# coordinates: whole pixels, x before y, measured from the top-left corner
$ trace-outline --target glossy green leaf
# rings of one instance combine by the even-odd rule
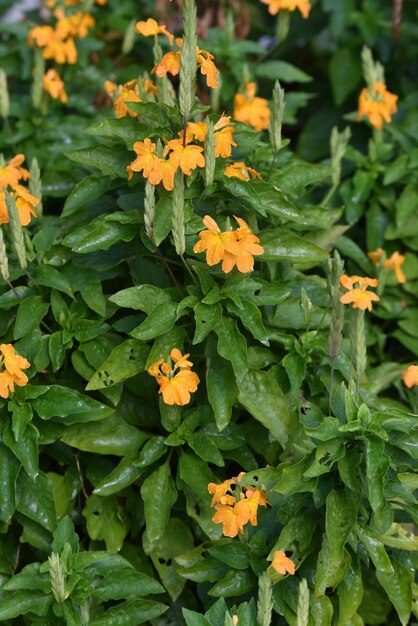
[[[163,614],[169,608],[165,605],[154,601],[142,599],[136,600],[129,600],[110,608],[100,617],[90,622],[90,626],[137,626],[156,618]]]
[[[53,531],[56,525],[56,515],[55,508],[51,486],[46,476],[41,473],[33,480],[27,476],[26,472],[20,472],[17,478],[16,485],[16,509],[21,513],[50,531]]]
[[[14,333],[14,339],[17,340],[39,327],[40,323],[47,313],[49,309],[49,304],[43,301],[42,296],[30,296],[22,301],[17,311]]]
[[[145,370],[146,361],[149,353],[149,348],[133,339],[128,339],[113,349],[111,353],[101,365],[89,382],[86,389],[90,391],[108,387],[128,379]]]
[[[222,579],[213,586],[212,586],[208,592],[209,595],[217,597],[226,597],[224,598],[239,596],[249,592],[254,588],[256,581],[254,574],[248,570],[230,570]]]
[[[17,459],[12,453],[4,444],[0,444],[0,482],[1,486],[0,495],[0,521],[8,523],[15,510],[15,483],[20,467]]]
[[[215,341],[211,340],[207,345],[206,380],[208,399],[214,413],[217,426],[221,431],[225,429],[229,423],[232,415],[232,408],[236,401],[238,396],[238,390],[232,366],[229,361],[219,356],[216,349]]]
[[[114,409],[103,404],[75,390],[59,385],[51,385],[47,391],[38,398],[32,402],[32,406],[41,418],[46,420],[63,418],[64,423],[71,424],[79,422],[96,421],[104,419],[108,417],[114,413]]]
[[[241,380],[245,375],[248,369],[247,360],[247,344],[245,339],[238,329],[235,321],[228,317],[224,316],[221,321],[215,329],[218,339],[218,352],[221,357],[231,362],[237,380]]]
[[[148,436],[136,428],[130,425],[120,416],[116,414],[99,422],[95,422],[75,424],[67,428],[61,440],[68,445],[83,451],[93,452],[100,454],[111,454],[117,456],[125,456],[141,447]]]
[[[143,311],[148,315],[159,305],[171,302],[171,298],[167,291],[150,284],[142,284],[122,290],[110,297],[109,300],[121,307],[130,308]]]
[[[155,308],[142,323],[131,332],[131,335],[137,339],[147,341],[170,331],[173,327],[177,318],[177,303],[164,303],[155,307]]]
[[[271,261],[284,261],[296,263],[318,264],[324,261],[328,255],[327,251],[286,229],[270,229],[259,234],[261,244],[264,249],[264,253],[257,258],[258,261],[266,262]]]
[[[117,503],[115,497],[103,497],[93,494],[88,499],[82,513],[86,520],[87,530],[91,539],[96,540],[104,540],[106,544],[106,548],[111,552],[118,552],[121,548],[128,531],[127,521],[123,513],[123,509]]]
[[[126,178],[126,167],[131,160],[128,152],[124,147],[116,146],[107,146],[101,145],[91,148],[84,148],[66,153],[65,156],[75,162],[85,165],[97,168],[105,175],[117,175],[122,178]]]
[[[203,341],[208,334],[218,326],[222,318],[222,307],[219,303],[210,305],[199,302],[194,308],[194,313],[196,325],[196,328],[193,340],[193,344],[195,345]]]
[[[169,462],[167,461],[151,474],[144,482],[141,488],[141,495],[143,499],[147,533],[150,542],[156,542],[165,532],[170,515],[170,511],[178,496],[174,481],[171,476]]]
[[[289,436],[290,423],[290,419],[287,401],[281,389],[273,376],[270,372],[250,370],[240,383],[239,394],[238,399],[240,404],[258,421],[264,425],[281,445],[284,446]]]
[[[326,504],[325,532],[321,549],[318,558],[316,577],[316,595],[323,596],[326,592],[327,588],[336,586],[345,576],[350,563],[350,558],[344,546],[357,518],[357,504],[354,498],[349,496],[343,491],[332,490],[327,497]]]
[[[119,464],[115,467],[113,471],[99,482],[94,489],[94,493],[101,496],[109,496],[118,493],[136,481],[141,475],[143,471],[135,466],[134,463],[138,456],[137,452],[133,452],[121,460]]]
[[[0,602],[0,620],[3,621],[16,618],[22,615],[30,613],[40,616],[46,615],[47,611],[52,600],[52,595],[47,595],[41,591],[37,590],[19,590],[6,594]]]

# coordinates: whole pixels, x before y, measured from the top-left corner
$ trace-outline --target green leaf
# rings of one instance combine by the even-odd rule
[[[35,615],[42,616],[46,615],[52,599],[52,595],[47,595],[43,592],[38,590],[19,590],[6,595],[0,602],[0,620],[3,621],[16,618],[27,613],[34,613]]]
[[[110,297],[109,300],[121,307],[144,311],[148,315],[159,305],[171,302],[171,298],[167,291],[150,284],[142,284],[122,290]]]
[[[91,379],[87,385],[86,390],[91,391],[108,387],[132,377],[139,373],[144,371],[149,351],[149,347],[144,345],[133,339],[129,339],[117,346],[116,346]]]
[[[86,520],[87,530],[91,539],[96,540],[104,540],[106,544],[106,548],[111,552],[118,552],[121,548],[128,531],[128,527],[123,508],[118,505],[114,497],[101,497],[94,494],[88,498],[82,513]]]
[[[257,340],[269,347],[269,341],[262,319],[261,313],[258,307],[254,304],[246,300],[241,300],[239,306],[233,303],[228,303],[227,305],[228,311],[233,312],[241,321],[244,326],[253,336]]]
[[[410,568],[406,567],[393,560],[393,572],[392,574],[376,569],[376,576],[379,582],[385,590],[388,596],[395,608],[401,622],[403,626],[408,626],[410,618],[412,602],[412,584],[414,580],[414,575]]]
[[[376,569],[386,574],[390,575],[394,574],[393,566],[384,546],[378,535],[369,528],[363,525],[358,524],[357,529],[357,534],[360,541],[362,542]]]
[[[269,214],[280,218],[285,221],[290,221],[299,223],[303,223],[303,215],[299,210],[286,196],[279,188],[274,187],[273,190],[271,184],[262,180],[242,181],[236,178],[224,178],[224,185],[226,190],[256,211],[260,213],[265,217]]]
[[[222,431],[229,424],[232,414],[232,408],[236,401],[238,396],[238,389],[232,367],[228,361],[218,355],[216,348],[215,341],[208,341],[207,348],[206,375],[206,382],[208,399],[214,413],[217,426]]]
[[[150,465],[158,460],[165,454],[167,450],[167,446],[165,444],[165,439],[161,436],[154,436],[147,441],[141,450],[137,458],[134,462],[134,466],[138,468],[144,468]]]
[[[186,581],[177,572],[177,566],[173,561],[177,557],[189,551],[193,548],[193,536],[188,527],[179,519],[171,518],[164,533],[157,542],[151,543],[149,540],[147,531],[143,536],[143,544],[145,553],[150,556],[153,564],[159,575],[166,590],[174,601],[179,597],[185,585]]]
[[[210,305],[201,302],[194,306],[194,312],[196,327],[193,342],[193,346],[204,340],[209,333],[216,328],[221,321],[222,317],[222,306],[218,303]]]
[[[163,614],[169,608],[165,605],[154,601],[143,599],[137,600],[129,600],[119,604],[111,608],[98,618],[90,622],[90,626],[137,626],[154,619]]]
[[[93,493],[102,496],[109,496],[118,493],[137,480],[143,472],[142,470],[135,467],[134,462],[137,458],[138,454],[134,452],[122,459],[112,472],[100,481],[96,486]]]
[[[73,424],[79,422],[98,421],[106,418],[114,413],[114,409],[95,400],[84,394],[70,388],[58,385],[51,385],[48,390],[32,402],[32,406],[41,418],[45,420],[63,418],[62,421],[67,424]]]
[[[148,538],[150,542],[156,542],[165,532],[168,522],[171,508],[177,499],[177,491],[171,475],[170,465],[168,461],[150,475],[144,482],[141,488],[141,495],[144,501],[144,511]]]
[[[257,580],[254,574],[248,570],[229,570],[227,574],[208,591],[209,595],[217,597],[233,597],[245,594],[251,591],[255,586]]]
[[[221,321],[215,329],[218,339],[218,352],[220,356],[231,362],[236,377],[239,381],[244,377],[248,370],[247,359],[247,344],[245,339],[238,329],[236,322],[229,317],[224,316]]]
[[[36,268],[35,275],[36,282],[41,285],[60,291],[74,298],[74,293],[70,283],[64,275],[52,266],[48,265],[40,265]]]
[[[97,120],[90,125],[84,130],[85,134],[100,137],[119,138],[123,140],[126,146],[129,150],[133,150],[133,144],[137,141],[142,141],[152,135],[150,130],[139,126],[137,119],[130,116],[116,119],[114,118]],[[155,131],[151,132],[155,136]],[[131,103],[128,104],[130,109]]]
[[[108,146],[100,145],[90,148],[85,148],[65,153],[66,157],[75,162],[85,165],[97,168],[105,175],[116,175],[127,180],[127,174],[126,167],[132,160],[132,159],[125,147],[119,146]]]
[[[346,625],[356,613],[363,599],[363,586],[361,570],[359,566],[352,564],[349,569],[345,577],[338,586],[339,610],[339,617],[338,626],[346,626]]]
[[[318,264],[325,260],[328,256],[328,252],[314,244],[290,231],[283,229],[278,230],[274,229],[270,229],[260,233],[260,242],[265,252],[256,259],[263,262],[274,261],[286,261],[296,263]]]
[[[31,424],[28,425],[20,439],[17,442],[12,431],[11,422],[6,427],[3,433],[3,441],[6,446],[11,449],[14,454],[19,460],[27,474],[33,479],[35,479],[39,471],[38,456],[38,447],[37,443],[39,438],[39,431]]]
[[[296,82],[303,83],[311,82],[314,79],[309,75],[293,65],[284,61],[273,60],[271,61],[264,61],[258,65],[256,72],[256,76],[263,78],[267,78],[275,81],[277,80],[290,83]]]
[[[188,441],[189,446],[193,449],[200,458],[209,463],[212,463],[220,467],[225,465],[223,457],[219,451],[211,437],[201,432],[197,432],[192,435]]]
[[[43,301],[41,296],[30,296],[22,301],[17,311],[14,333],[14,339],[17,340],[23,337],[39,327],[40,323],[47,313],[49,309],[49,304],[44,302]]]
[[[56,517],[55,508],[51,486],[46,476],[40,473],[34,480],[30,479],[25,472],[20,472],[17,478],[16,485],[16,509],[21,513],[50,531],[53,531],[56,525]]]
[[[265,426],[279,443],[284,447],[288,438],[290,427],[290,417],[287,402],[283,392],[270,372],[250,370],[240,382],[239,394],[238,399],[241,405],[257,420]]]
[[[144,321],[130,333],[134,337],[140,340],[147,341],[170,331],[173,327],[177,318],[177,304],[175,303],[168,302],[163,304],[158,305]]]
[[[349,497],[344,491],[332,490],[327,497],[326,504],[325,532],[321,549],[318,558],[316,577],[316,595],[321,596],[325,595],[327,588],[336,586],[345,576],[350,563],[350,558],[344,546],[357,518],[357,504],[353,497]]]
[[[93,452],[104,455],[109,454],[117,456],[125,456],[141,447],[148,436],[136,428],[126,423],[121,416],[114,414],[114,415],[99,422],[94,422],[75,424],[67,428],[60,440],[68,445],[87,452]]]
[[[99,584],[93,588],[92,595],[103,601],[110,600],[120,600],[127,599],[132,596],[143,596],[153,594],[164,593],[164,589],[162,585],[146,574],[145,574],[128,569],[119,571],[117,576],[113,573],[107,574]]]
[[[104,195],[113,185],[112,181],[109,177],[105,177],[101,175],[91,175],[84,178],[76,184],[67,197],[61,215],[63,217],[67,217],[88,206],[90,203]]]
[[[68,246],[75,252],[81,254],[85,254],[95,252],[99,250],[107,250],[120,241],[129,242],[134,238],[138,231],[139,215],[136,220],[118,221],[118,213],[111,216],[102,216],[100,220],[95,220],[85,227],[76,230],[64,239],[63,245]]]
[[[20,440],[25,430],[28,423],[32,420],[33,414],[31,404],[27,403],[23,404],[18,404],[14,401],[10,401],[8,407],[9,411],[11,411],[12,415],[12,428],[16,441]]]
[[[20,467],[17,459],[7,447],[1,443],[0,446],[0,482],[1,486],[0,493],[0,522],[8,523],[15,510],[15,483]]]
[[[211,622],[210,622],[204,617],[200,614],[185,608],[182,608],[183,617],[187,626],[211,626]]]
[[[250,563],[249,552],[249,548],[247,544],[228,540],[222,540],[217,542],[212,546],[208,548],[209,554],[230,567],[235,569],[244,570],[248,568]]]
[[[209,501],[209,496],[207,488],[209,483],[213,480],[213,476],[207,464],[199,457],[192,453],[181,453],[179,464],[179,475],[182,480],[191,487],[191,488],[200,499],[208,503]]]

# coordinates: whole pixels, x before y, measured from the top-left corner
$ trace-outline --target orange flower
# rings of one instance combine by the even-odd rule
[[[301,13],[304,19],[308,18],[311,7],[309,0],[261,0],[261,2],[268,5],[268,9],[270,14],[275,15],[281,10],[295,11],[297,8]]]
[[[43,49],[43,56],[46,60],[51,59],[55,60],[58,64],[68,63],[73,64],[77,62],[77,52],[73,38],[63,39],[58,32],[48,25],[33,28],[30,32],[29,30],[28,41],[30,46],[36,45]]]
[[[202,252],[206,250],[206,262],[211,266],[217,264],[222,260],[222,269],[225,273],[229,273],[236,265],[238,270],[243,273],[246,273],[253,270],[254,262],[253,255],[261,255],[265,250],[259,245],[259,238],[252,233],[245,221],[234,216],[234,219],[239,223],[239,228],[234,231],[229,231],[221,232],[215,221],[209,216],[205,216],[203,221],[208,230],[199,232],[200,241],[197,242],[193,250],[197,253]]]
[[[32,216],[37,217],[36,211],[34,209],[39,203],[39,199],[32,195],[25,187],[18,185],[14,193],[12,191],[12,195],[14,195],[15,201],[19,216],[19,220],[22,226],[27,226],[30,222]]]
[[[215,143],[215,157],[229,158],[232,153],[232,147],[237,145],[234,141],[232,137],[235,131],[234,126],[230,121],[230,116],[221,116],[221,117],[214,127],[215,135],[214,133]]]
[[[127,114],[135,118],[139,113],[130,110],[126,103],[137,102],[141,102],[141,98],[139,96],[139,91],[138,82],[135,78],[134,80],[129,81],[123,85],[118,85],[118,86],[110,81],[106,81],[104,85],[106,92],[112,97],[116,96],[113,104],[115,112],[117,118],[125,117]]]
[[[193,249],[195,253],[206,251],[206,261],[209,266],[215,265],[224,259],[227,247],[233,244],[236,235],[231,231],[221,232],[218,225],[210,216],[206,215],[203,220],[204,225],[206,226],[208,230],[201,231],[199,234],[200,240],[196,244]]]
[[[54,12],[57,19],[56,29],[56,33],[59,38],[63,40],[69,37],[82,38],[87,37],[89,30],[95,25],[95,21],[92,15],[78,11],[69,16],[68,17],[65,13],[61,6]]]
[[[174,347],[169,356],[174,365],[167,363],[164,359],[160,359],[148,368],[148,373],[155,378],[160,386],[159,394],[162,394],[164,402],[169,405],[178,405],[182,406],[190,403],[190,394],[196,391],[200,380],[196,373],[191,371],[192,363],[187,360],[189,355],[182,356],[178,349]]]
[[[30,363],[23,357],[16,354],[12,345],[10,344],[0,344],[0,366],[3,370],[0,374],[0,396],[4,398],[8,398],[9,391],[14,392],[14,385],[23,386],[28,382],[28,377],[22,370],[30,367]]]
[[[348,290],[339,300],[344,304],[352,303],[353,308],[372,311],[372,302],[378,301],[381,299],[374,293],[366,289],[370,286],[375,288],[378,284],[378,280],[366,277],[342,275],[340,279],[340,284]]]
[[[247,508],[237,509],[237,504],[233,507],[228,505],[221,504],[217,504],[215,508],[216,512],[212,518],[213,523],[222,523],[222,532],[225,537],[235,537],[239,532],[243,532],[245,524],[249,521],[250,514]]]
[[[275,551],[273,560],[271,565],[279,574],[284,575],[288,574],[293,575],[295,574],[295,563],[285,555],[285,552],[278,550],[280,551]]]
[[[411,388],[414,386],[418,386],[418,366],[412,365],[411,365],[403,372],[402,376],[404,384],[409,388]]]
[[[147,37],[152,36],[156,37],[160,34],[164,35],[168,38],[170,45],[173,45],[174,35],[170,33],[167,29],[165,25],[159,25],[157,21],[151,17],[147,21],[141,21],[137,22],[135,29],[137,33]]]
[[[196,46],[196,61],[201,72],[206,78],[207,85],[212,88],[217,88],[218,84],[217,79],[217,69],[215,64],[213,61],[214,57],[208,52],[200,49]],[[181,50],[167,52],[158,64],[152,68],[151,73],[155,73],[159,78],[166,76],[168,73],[174,76],[179,74],[180,68]],[[176,38],[176,47],[181,48],[183,44],[183,38]]]
[[[247,83],[245,87],[245,94],[238,93],[235,97],[234,102],[234,118],[243,123],[248,124],[258,131],[264,130],[269,127],[270,117],[270,111],[267,99],[257,97],[255,96],[256,90],[256,83]]]
[[[4,189],[8,186],[15,188],[18,184],[20,180],[28,180],[30,177],[29,171],[21,166],[25,159],[24,154],[18,154],[0,167],[0,190]]]
[[[392,268],[395,272],[396,278],[399,283],[402,284],[406,282],[406,278],[404,273],[400,267],[405,261],[405,256],[400,254],[399,252],[395,251],[391,256],[391,257],[385,260],[383,266],[385,268]]]
[[[187,175],[191,175],[191,172],[198,167],[205,167],[205,158],[203,155],[203,148],[200,146],[189,144],[183,145],[183,141],[180,139],[175,139],[168,142],[164,150],[164,157],[169,153],[169,160],[176,170],[179,166],[183,173]]]
[[[374,265],[379,265],[382,258],[384,254],[384,249],[380,247],[375,250],[376,251],[368,252],[367,255]]]
[[[257,178],[261,179],[261,175],[254,169],[246,166],[243,162],[235,162],[227,166],[225,170],[224,175],[230,178],[232,177],[236,177],[243,181],[247,181],[251,179]]]
[[[208,52],[203,50],[198,50],[196,58],[197,63],[200,68],[201,73],[206,77],[206,82],[208,87],[215,89],[218,87],[218,72],[215,63],[213,62],[214,56]]]
[[[128,174],[128,179],[132,178],[134,172],[138,172],[143,171],[143,175],[152,185],[157,185],[162,181],[164,188],[168,191],[174,190],[174,180],[176,169],[170,161],[160,158],[156,154],[156,145],[148,138],[143,141],[136,142],[133,147],[138,156],[131,164],[127,166]]]
[[[386,86],[382,81],[378,81],[374,85],[362,90],[359,97],[358,110],[358,121],[364,117],[368,117],[370,122],[374,128],[382,128],[384,122],[391,123],[391,116],[397,112],[397,104],[398,96],[388,91]]]
[[[60,99],[62,103],[66,103],[68,99],[67,92],[66,94],[64,83],[59,74],[56,70],[51,68],[44,74],[43,79],[43,86],[44,90],[50,94],[53,99]]]
[[[232,505],[235,501],[235,497],[232,495],[231,486],[236,484],[236,479],[232,478],[225,481],[220,484],[212,483],[208,483],[208,492],[213,495],[210,507],[218,503]]]
[[[160,78],[165,77],[168,73],[174,76],[178,75],[180,70],[180,63],[181,51],[170,51],[164,55],[161,61],[157,65],[152,68],[151,73],[154,74],[154,73]]]
[[[186,132],[186,140],[189,144],[193,139],[200,142],[204,142],[206,137],[207,131],[207,124],[204,122],[188,122]],[[183,137],[183,130],[179,134],[181,140]]]

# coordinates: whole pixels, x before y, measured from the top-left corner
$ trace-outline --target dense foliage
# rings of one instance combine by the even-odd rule
[[[418,620],[417,550],[418,260],[417,26],[414,2],[381,3],[376,0],[280,0],[208,2],[195,3],[47,0],[42,8],[1,25],[0,60],[0,416],[0,622],[5,625],[46,626],[182,626],[405,626]],[[0,2],[4,18],[14,3]]]

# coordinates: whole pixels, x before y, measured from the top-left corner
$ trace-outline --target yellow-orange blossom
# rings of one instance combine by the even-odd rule
[[[193,363],[188,361],[189,353],[183,356],[178,348],[173,348],[170,353],[169,358],[173,363],[173,366],[162,358],[158,360],[148,368],[148,373],[155,378],[160,387],[159,392],[163,397],[165,404],[172,405],[176,404],[182,406],[190,403],[190,394],[196,391],[200,380],[196,373],[190,371]]]

